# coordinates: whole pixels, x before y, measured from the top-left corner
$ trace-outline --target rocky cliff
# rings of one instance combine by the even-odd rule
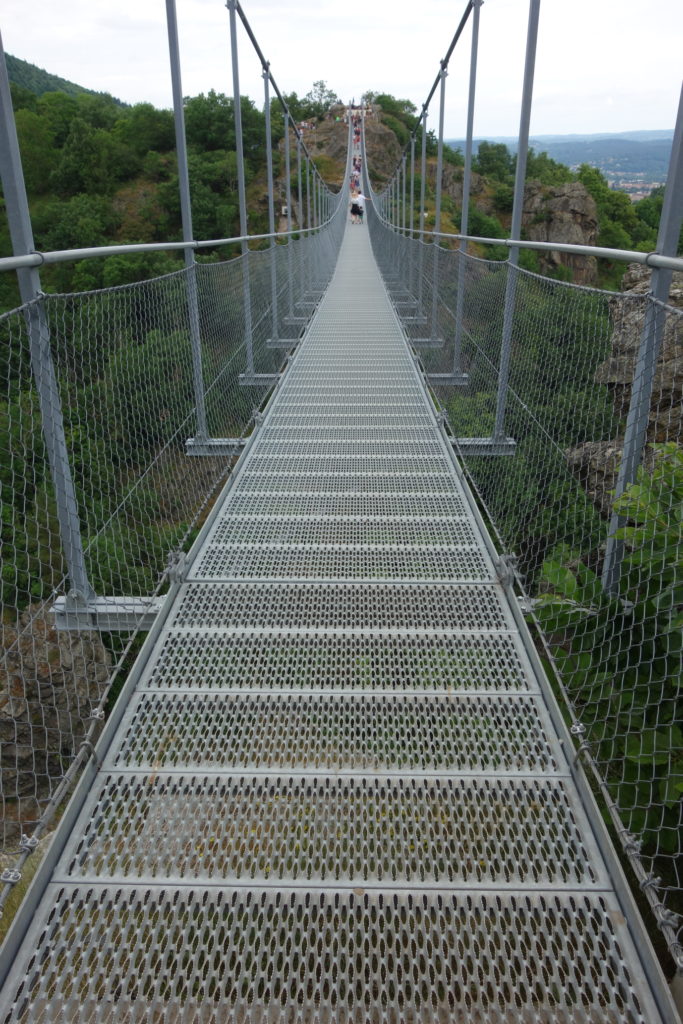
[[[31,606],[22,613],[19,629],[8,625],[0,625],[0,745],[3,786],[5,843],[15,842],[20,830],[18,822],[37,819],[45,802],[63,776],[85,735],[94,709],[99,702],[109,678],[111,659],[96,632],[56,631],[50,613],[39,606]]]
[[[544,186],[537,182],[530,182],[525,185],[522,223],[527,240],[577,245],[595,245],[598,231],[597,210],[595,202],[581,182],[571,182],[556,186]],[[592,256],[573,255],[551,251],[538,254],[542,272],[548,273],[562,266],[571,270],[573,283],[591,285],[597,282],[597,259]]]
[[[576,245],[595,245],[598,231],[597,209],[594,201],[581,182],[572,182],[556,186],[547,186],[531,181],[525,187],[522,220],[523,237],[533,241],[553,242]],[[573,283],[592,286],[597,283],[597,260],[591,256],[571,255],[555,251],[543,252],[537,253],[542,274],[549,274],[561,267],[571,270]],[[487,179],[476,173],[471,173],[470,202],[484,214],[501,216],[494,203],[494,191]],[[442,190],[460,210],[463,198],[463,173],[461,168],[445,164],[442,174]],[[436,185],[436,163],[432,162],[428,168],[427,182],[433,190]],[[501,218],[506,229],[509,227],[510,215]]]
[[[621,285],[628,299],[613,298],[609,303],[613,326],[610,355],[596,370],[594,380],[609,389],[617,415],[625,419],[631,398],[633,377],[646,309],[644,298],[650,287],[650,270],[643,266],[635,264],[629,266]],[[667,314],[663,340],[655,370],[647,433],[648,443],[674,441],[683,445],[683,273],[675,273],[668,304],[675,309]],[[596,506],[607,517],[611,510],[611,491],[615,488],[623,447],[623,436],[614,439],[588,442],[569,451],[567,455],[569,465]],[[651,453],[646,449],[643,462],[646,469],[651,463]]]

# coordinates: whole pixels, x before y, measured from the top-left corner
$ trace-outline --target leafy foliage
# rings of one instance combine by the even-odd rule
[[[569,550],[558,552],[544,564],[541,577],[547,591],[536,601],[536,616],[551,640],[553,653],[572,703],[587,731],[586,736],[596,760],[606,774],[610,793],[631,830],[643,838],[646,852],[680,856],[683,789],[683,733],[681,729],[681,687],[683,672],[683,451],[674,442],[655,446],[655,463],[651,475],[641,468],[637,480],[613,506],[628,522],[616,535],[626,545],[619,591],[614,597],[604,592],[598,577],[577,554]]]

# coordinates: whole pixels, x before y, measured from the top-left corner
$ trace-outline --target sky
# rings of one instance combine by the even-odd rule
[[[541,0],[538,47],[531,126],[531,135],[605,132],[674,128],[683,74],[683,0]],[[389,93],[422,108],[465,8],[465,0],[425,0],[421,3],[382,0],[346,5],[336,0],[241,0],[242,7],[281,91],[302,96],[321,79],[344,100],[358,99],[365,90]],[[5,51],[80,85],[109,93],[129,103],[148,101],[161,108],[172,105],[164,0],[1,0],[0,27]],[[482,8],[474,130],[475,137],[515,136],[518,130],[529,0],[485,0]],[[224,0],[176,0],[184,95],[213,91],[232,94],[229,17]],[[465,136],[471,33],[468,24],[450,60],[445,110],[445,138]],[[262,107],[263,91],[260,63],[241,25],[238,40],[241,91]],[[436,97],[430,109],[430,127],[437,128],[438,106]]]

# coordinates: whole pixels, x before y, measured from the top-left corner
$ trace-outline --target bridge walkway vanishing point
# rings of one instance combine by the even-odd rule
[[[662,1019],[567,760],[567,745],[513,597],[497,577],[495,557],[374,262],[366,227],[348,226],[334,277],[256,433],[190,556],[186,577],[147,642],[129,681],[130,698],[103,736],[104,762],[84,780],[55,840],[57,859],[4,987],[1,1021],[347,1021],[654,1022]]]

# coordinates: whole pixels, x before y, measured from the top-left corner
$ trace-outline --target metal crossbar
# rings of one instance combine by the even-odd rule
[[[365,226],[348,226],[336,273],[255,435],[192,550],[183,581],[174,590],[129,679],[124,712],[102,735],[100,770],[86,773],[4,955],[12,963],[0,1002],[0,1021],[435,1021],[652,1022],[674,1019],[648,945],[576,765],[567,760],[569,742],[516,603],[439,421],[373,259]]]

